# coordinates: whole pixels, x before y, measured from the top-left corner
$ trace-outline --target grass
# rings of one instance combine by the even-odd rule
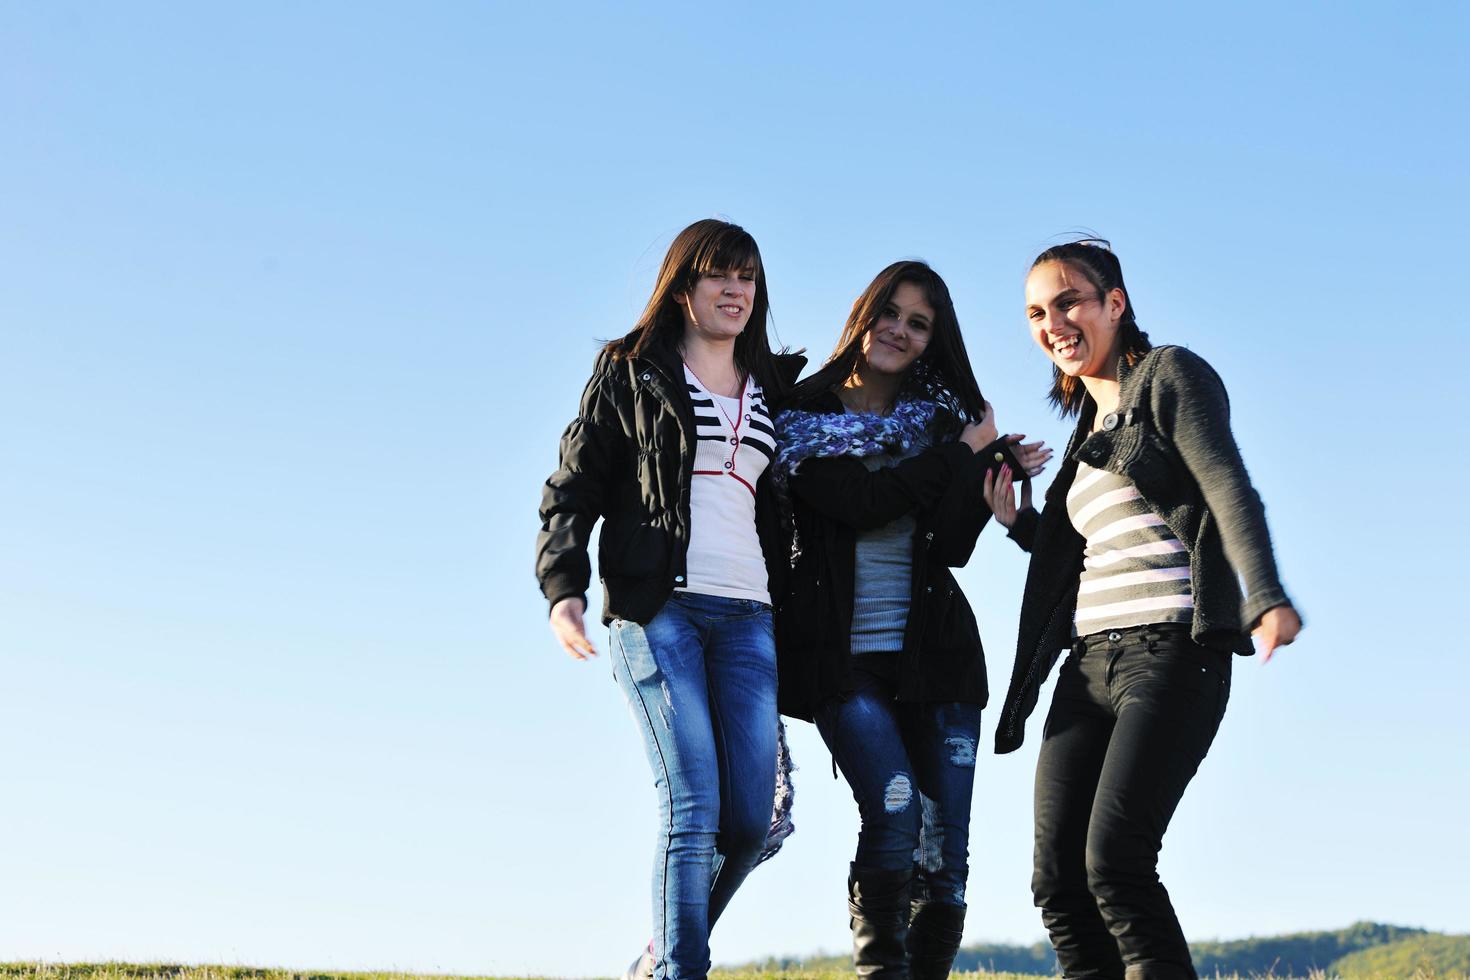
[[[461,976],[383,972],[312,971],[220,965],[140,964],[111,962],[66,964],[31,962],[0,963],[0,980],[507,980],[485,976]],[[852,980],[852,971],[824,970],[804,970],[774,971],[746,969],[712,971],[710,980]],[[1376,974],[1367,980],[1467,980],[1467,974],[1418,971],[1407,975]],[[977,972],[952,974],[958,980],[1037,980],[1034,975],[1022,974]],[[1260,976],[1220,975],[1212,980],[1289,980],[1271,975]],[[1337,980],[1336,976],[1317,971],[1305,980]],[[515,980],[554,980],[550,978],[521,978]]]

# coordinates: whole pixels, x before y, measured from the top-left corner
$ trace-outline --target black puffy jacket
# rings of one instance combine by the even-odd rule
[[[850,637],[854,592],[857,532],[880,527],[911,511],[917,523],[913,547],[911,604],[898,668],[898,699],[906,701],[955,701],[985,705],[988,693],[984,654],[975,617],[949,569],[967,564],[980,532],[991,515],[982,493],[983,474],[1004,441],[999,440],[977,454],[960,442],[945,442],[889,467],[870,472],[859,457],[810,458],[800,463],[790,483],[794,516],[802,551],[776,609],[780,710],[785,714],[810,721],[823,700],[850,695],[854,689]],[[842,403],[833,393],[818,395],[799,407],[804,411],[842,413]]]
[[[588,548],[594,523],[602,517],[603,525],[598,544],[599,574],[604,586],[603,623],[622,618],[645,625],[684,581],[690,532],[690,492],[696,439],[693,409],[677,352],[652,346],[642,357],[615,359],[605,351],[599,355],[581,400],[579,414],[562,434],[559,469],[544,484],[540,512],[542,524],[537,540],[536,572],[542,591],[551,605],[568,596],[584,597],[591,578]],[[790,543],[781,531],[768,468],[756,485],[756,521],[773,597],[783,592]],[[775,363],[783,385],[793,381],[805,362],[804,356],[776,355]],[[774,394],[767,391],[767,406],[775,413]]]

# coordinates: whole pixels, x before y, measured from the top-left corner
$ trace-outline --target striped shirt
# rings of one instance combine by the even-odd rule
[[[1077,636],[1155,623],[1192,623],[1194,604],[1188,552],[1158,514],[1151,510],[1128,478],[1082,463],[1065,502],[1071,522],[1086,543],[1073,631]]]
[[[770,603],[768,575],[756,528],[755,509],[755,484],[775,454],[775,435],[760,386],[749,377],[740,396],[728,397],[709,392],[686,364],[685,379],[694,412],[696,440],[691,498],[691,526],[684,591]]]

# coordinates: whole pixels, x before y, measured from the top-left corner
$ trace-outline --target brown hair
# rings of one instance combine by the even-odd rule
[[[972,370],[949,291],[940,275],[921,260],[898,261],[883,269],[856,300],[832,353],[820,369],[799,383],[792,391],[791,400],[795,404],[840,385],[853,375],[862,361],[862,340],[876,324],[901,283],[910,283],[920,288],[935,314],[929,346],[910,368],[900,391],[937,402],[962,422],[978,422],[983,418],[985,404]]]
[[[1147,336],[1138,326],[1130,294],[1125,286],[1120,263],[1107,240],[1098,238],[1087,238],[1050,247],[1041,253],[1030,266],[1031,271],[1048,262],[1060,262],[1084,276],[1098,291],[1101,299],[1116,288],[1124,292],[1125,304],[1119,324],[1118,339],[1121,355],[1131,368],[1153,347]],[[1080,412],[1085,396],[1085,391],[1079,379],[1066,375],[1053,363],[1053,379],[1048,398],[1059,410],[1062,417],[1075,416]]]
[[[631,331],[623,337],[606,343],[605,350],[615,360],[640,356],[653,344],[676,350],[685,330],[684,309],[676,298],[691,291],[701,278],[712,273],[750,271],[755,275],[755,290],[749,320],[734,344],[734,361],[742,374],[753,375],[771,401],[781,396],[781,381],[775,369],[767,338],[769,302],[759,249],[753,237],[740,226],[714,218],[694,222],[675,237],[663,259],[651,297]]]

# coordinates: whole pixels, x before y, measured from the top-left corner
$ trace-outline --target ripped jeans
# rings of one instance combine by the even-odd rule
[[[655,978],[672,980],[704,977],[710,968],[709,930],[758,859],[771,826],[778,753],[775,652],[770,607],[760,602],[676,591],[648,624],[617,620],[612,623],[610,648],[614,677],[623,691],[643,739],[658,796],[659,826],[653,876]]]
[[[899,871],[917,865],[912,899],[963,906],[968,868],[969,823],[981,710],[976,704],[948,702],[914,703],[894,701],[895,683],[875,673],[855,668],[856,689],[850,698],[830,700],[817,711],[816,726],[852,790],[860,812],[861,826],[854,862],[864,868]]]

